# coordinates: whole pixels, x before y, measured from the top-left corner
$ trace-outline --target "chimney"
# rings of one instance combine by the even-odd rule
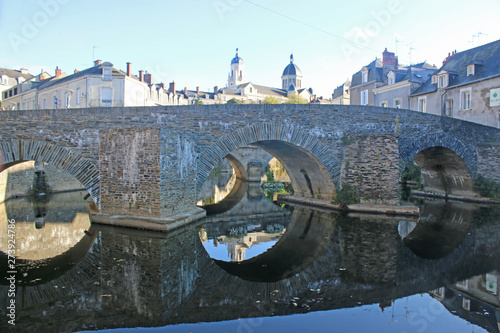
[[[214,93],[217,94],[219,89],[218,90],[218,86],[214,86]]]
[[[21,68],[20,70],[21,74],[28,74],[28,69],[24,68]]]
[[[143,70],[139,70],[139,79],[142,83],[144,80],[144,72]]]
[[[74,75],[75,74],[79,72],[76,68],[74,71]]]
[[[144,81],[149,84],[152,84],[152,75],[146,71],[146,73],[144,75]]]
[[[163,82],[162,82],[159,84],[162,89],[165,89],[165,86]]]
[[[173,82],[169,83],[169,92],[171,93],[175,93],[175,81],[171,81]]]
[[[129,78],[131,75],[131,63],[129,62],[126,63],[127,67],[126,74]]]
[[[198,95],[200,92],[199,87],[198,85],[196,89]]]
[[[102,61],[103,60],[95,60],[94,62],[94,66],[98,66],[101,65]]]
[[[444,60],[443,63],[443,66],[452,56],[456,54],[456,50],[454,51],[450,54],[449,52],[448,55]]]
[[[58,67],[56,67],[55,74],[55,78],[59,78],[61,76],[62,72]]]
[[[392,67],[395,69],[397,69],[398,65],[398,59],[393,52],[389,52],[386,47],[383,53],[383,66],[386,67]]]
[[[187,87],[185,87],[184,90],[184,94],[187,94]]]

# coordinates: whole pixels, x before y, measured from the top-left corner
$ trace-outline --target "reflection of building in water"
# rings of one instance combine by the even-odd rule
[[[268,226],[266,232],[260,231],[246,233],[237,239],[235,236],[221,236],[214,239],[214,244],[224,244],[227,246],[228,256],[231,262],[240,262],[246,259],[246,250],[251,248],[255,245],[265,243],[275,242],[283,235],[286,229],[281,225],[272,226]]]
[[[473,324],[478,325],[488,330],[488,332],[500,332],[500,299],[498,291],[498,283],[499,273],[494,270],[493,272],[472,277],[466,280],[457,282],[455,284],[440,288],[430,292],[431,295],[438,300],[452,313],[464,319]]]

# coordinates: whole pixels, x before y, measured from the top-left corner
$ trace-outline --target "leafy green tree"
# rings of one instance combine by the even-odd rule
[[[280,104],[280,101],[277,97],[273,96],[268,96],[263,100],[263,104]]]
[[[199,95],[197,95],[194,100],[193,103],[193,104],[198,105],[204,105],[204,103],[201,99]]]
[[[289,96],[287,101],[284,103],[289,104],[306,104],[308,103],[306,99],[302,97],[297,94],[293,94]]]
[[[244,104],[246,103],[242,100],[236,99],[237,98],[233,98],[229,100],[228,99],[227,104]]]

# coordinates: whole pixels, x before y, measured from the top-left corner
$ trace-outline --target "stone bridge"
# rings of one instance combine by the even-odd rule
[[[500,164],[500,130],[490,127],[414,111],[366,106],[312,105],[215,105],[198,106],[123,108],[105,108],[17,111],[0,113],[0,171],[20,162],[32,160],[45,162],[65,171],[77,178],[89,192],[104,214],[165,219],[195,211],[199,191],[214,165],[240,147],[249,146],[261,148],[279,159],[289,174],[296,195],[327,200],[345,183],[357,186],[365,203],[397,204],[399,199],[399,174],[412,159],[420,166],[428,190],[457,195],[471,195],[472,181],[478,175],[500,180],[497,169]],[[233,162],[242,178],[247,166]]]

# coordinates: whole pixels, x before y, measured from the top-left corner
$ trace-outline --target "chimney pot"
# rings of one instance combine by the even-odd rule
[[[200,93],[199,86],[196,88],[197,94],[199,94]]]
[[[55,72],[55,76],[56,78],[60,77],[62,73],[61,69],[57,68],[59,67],[57,65]]]
[[[143,70],[139,70],[139,79],[142,83],[144,80],[144,72]]]
[[[131,64],[132,63],[128,62],[126,63],[127,67],[126,75],[129,77],[131,76]]]
[[[74,71],[74,75],[75,74],[79,72],[76,68]]]
[[[187,94],[187,87],[184,87],[184,94]]]

